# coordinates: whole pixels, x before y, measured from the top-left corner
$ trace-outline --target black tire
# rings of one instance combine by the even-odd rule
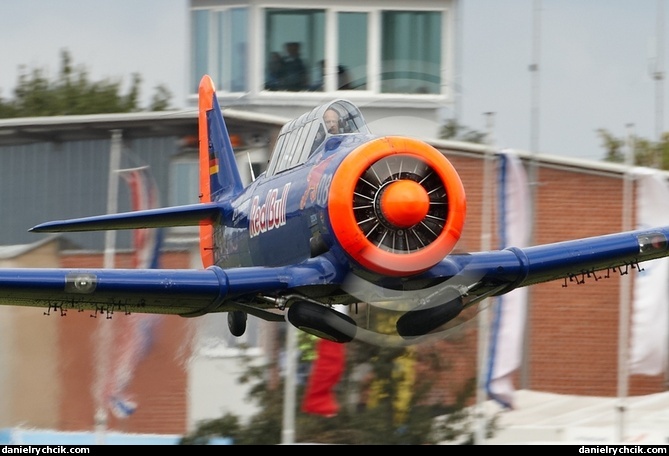
[[[288,321],[300,330],[337,343],[346,343],[351,342],[354,338],[357,330],[357,326],[354,320],[347,315],[325,306],[306,301],[299,301],[294,303],[289,307],[287,315]]]
[[[245,312],[236,310],[228,312],[228,326],[230,331],[233,336],[238,337],[242,336],[245,333],[247,320],[247,315]]]
[[[457,298],[444,304],[423,309],[412,310],[401,316],[396,323],[396,328],[400,336],[404,338],[410,338],[424,335],[436,329],[459,315],[463,308],[463,303],[461,298]]]

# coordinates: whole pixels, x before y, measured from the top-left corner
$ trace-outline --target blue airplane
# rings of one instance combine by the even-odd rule
[[[372,136],[359,109],[347,100],[336,100],[318,107],[282,126],[267,170],[246,187],[242,182],[212,79],[205,75],[199,85],[200,203],[48,222],[32,227],[33,233],[199,226],[202,269],[0,269],[0,305],[44,307],[47,311],[88,310],[109,314],[150,313],[195,317],[214,312],[227,312],[229,330],[237,337],[245,332],[248,314],[269,321],[287,321],[303,331],[344,344],[357,338],[375,344],[380,336],[358,325],[351,315],[359,303],[370,303],[396,313],[396,334],[386,335],[393,344],[415,344],[441,335],[456,317],[488,297],[504,294],[518,288],[555,280],[580,280],[604,270],[624,273],[649,260],[669,256],[667,226],[522,248],[511,247],[494,251],[454,253],[466,216],[466,195],[457,172],[445,156],[429,144],[405,136]]]

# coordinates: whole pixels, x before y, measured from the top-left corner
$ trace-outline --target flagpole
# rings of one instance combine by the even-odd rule
[[[478,315],[478,364],[476,406],[476,426],[474,438],[477,445],[484,444],[486,437],[487,420],[484,407],[487,396],[485,385],[485,380],[487,375],[488,357],[488,339],[490,319],[489,312],[490,299],[486,298],[479,304],[481,309]],[[481,250],[486,251],[491,249],[492,241],[492,194],[494,157],[492,135],[494,113],[485,113],[487,126],[487,146],[484,155],[484,168],[482,198]]]
[[[656,35],[655,66],[652,77],[656,81],[655,88],[655,131],[657,144],[661,143],[663,130],[663,116],[664,92],[663,88],[664,84],[663,56],[664,50],[663,42],[664,28],[664,13],[663,0],[657,0],[657,9],[656,18],[657,22],[656,29]],[[654,167],[662,170],[662,152],[658,147],[658,151],[654,155],[653,159]]]
[[[655,132],[656,136],[655,140],[659,146],[662,142],[662,138],[664,127],[664,45],[664,0],[657,0],[656,48],[655,51],[656,56],[655,61],[655,68],[653,73],[653,77],[656,82],[655,87]],[[662,149],[658,147],[654,159],[657,169],[663,169],[663,164]],[[665,368],[664,377],[665,375],[665,388],[669,383],[669,370]],[[669,344],[669,340],[666,340],[667,344]],[[666,366],[669,366],[669,362],[667,362]]]
[[[108,182],[107,205],[107,213],[112,214],[118,212],[118,175],[117,171],[120,166],[122,143],[122,130],[116,129],[112,131],[110,151],[110,156]],[[115,245],[116,237],[114,230],[106,230],[105,235],[104,268],[114,268]]]
[[[538,174],[537,169],[538,165],[536,156],[540,149],[540,82],[541,30],[541,0],[534,0],[533,9],[532,54],[532,61],[529,67],[532,79],[531,87],[530,144],[530,157],[528,169],[529,197],[529,215],[528,219],[529,229],[527,245],[534,245],[536,234],[536,197],[538,186]],[[532,289],[527,289],[525,324],[524,322],[522,357],[520,375],[520,388],[527,388],[529,384],[529,374],[530,368],[529,359]]]
[[[629,387],[629,370],[630,306],[631,274],[621,275],[621,280],[619,292],[619,323],[618,346],[618,376],[616,416],[617,414],[615,434],[616,442],[620,443],[624,442],[625,435],[627,399]],[[622,231],[628,231],[632,229],[632,211],[628,210],[633,206],[633,182],[632,169],[634,149],[634,141],[633,124],[628,124],[628,145],[626,159],[626,167],[623,179]]]
[[[112,326],[105,321],[105,315],[101,312],[98,333],[99,342],[96,347],[95,358],[95,366],[96,374],[94,391],[95,405],[94,419],[97,445],[105,444],[108,416],[105,404],[105,380],[109,374],[109,353],[105,350],[110,346]],[[122,130],[114,128],[111,132],[108,183],[107,206],[107,214],[117,213],[118,208],[118,175],[116,171],[120,166],[122,143]],[[115,267],[115,231],[109,229],[105,235],[104,268],[111,269]]]
[[[297,384],[296,380],[297,372],[297,329],[291,324],[286,324],[286,345],[285,349],[284,402],[282,434],[282,444],[293,444],[295,441],[295,426],[296,392]]]

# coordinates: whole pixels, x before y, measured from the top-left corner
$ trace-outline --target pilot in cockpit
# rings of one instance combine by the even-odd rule
[[[325,112],[323,116],[324,124],[325,122],[326,129],[329,134],[340,134],[340,116],[338,112],[332,108],[328,108]]]
[[[322,105],[317,108],[321,121],[315,125],[317,129],[314,133],[310,156],[321,146],[327,137],[334,135],[339,135],[355,133],[371,134],[359,110],[351,102],[344,100],[338,100],[326,105]]]

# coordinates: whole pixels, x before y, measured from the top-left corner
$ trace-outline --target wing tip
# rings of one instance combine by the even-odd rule
[[[28,232],[40,233],[49,232],[55,232],[55,231],[52,227],[52,222],[48,222],[46,223],[42,223],[34,226],[28,229]]]

